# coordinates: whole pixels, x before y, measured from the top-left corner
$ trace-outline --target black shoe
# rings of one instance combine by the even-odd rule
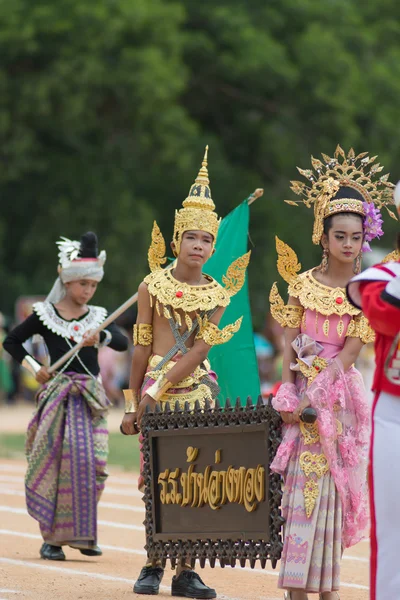
[[[54,546],[44,542],[40,550],[40,555],[42,559],[52,560],[57,561],[62,561],[66,558],[61,546]]]
[[[102,551],[100,547],[97,545],[91,548],[83,549],[79,549],[81,553],[82,554],[88,556],[94,557],[95,556],[100,556],[102,555]]]
[[[159,587],[164,574],[164,569],[159,566],[153,567],[152,565],[143,567],[137,580],[135,583],[133,590],[136,594],[153,595],[157,595],[159,592]]]
[[[179,576],[172,577],[171,595],[198,599],[211,599],[216,598],[217,595],[215,590],[205,585],[198,574],[192,570],[183,570]]]

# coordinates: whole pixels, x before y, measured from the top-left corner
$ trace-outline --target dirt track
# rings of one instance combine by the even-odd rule
[[[133,594],[132,586],[145,560],[143,518],[143,504],[136,488],[136,476],[119,471],[113,466],[99,509],[99,542],[103,549],[104,555],[97,559],[84,558],[78,551],[66,548],[67,559],[64,563],[44,561],[38,557],[41,540],[37,523],[26,514],[23,488],[24,461],[0,460],[0,600],[24,598],[32,600],[88,600],[114,600],[140,597]],[[284,594],[276,588],[277,572],[270,569],[223,569],[206,567],[200,574],[207,584],[217,588],[218,597],[227,600],[281,600]],[[364,542],[347,552],[342,563],[342,579],[341,600],[368,600],[368,543]],[[170,597],[171,570],[165,572],[160,597]],[[7,419],[0,419],[0,430],[19,431],[26,418],[18,418],[19,428],[6,426]],[[317,595],[310,595],[310,600],[317,600]],[[7,424],[15,421],[16,412]]]

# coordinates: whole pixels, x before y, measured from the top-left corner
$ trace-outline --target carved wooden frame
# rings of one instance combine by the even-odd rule
[[[262,569],[269,559],[274,569],[282,554],[282,528],[283,520],[281,513],[282,481],[280,475],[269,472],[268,502],[269,506],[269,541],[248,539],[165,539],[165,536],[156,534],[155,525],[155,515],[153,498],[154,490],[151,462],[151,432],[195,428],[204,428],[254,425],[267,424],[268,428],[267,462],[269,467],[281,440],[281,417],[271,406],[271,396],[265,405],[260,397],[254,406],[249,398],[245,407],[241,406],[239,398],[233,407],[228,399],[223,409],[217,401],[215,408],[211,409],[208,401],[203,411],[197,401],[195,409],[191,411],[187,403],[183,411],[178,403],[172,411],[168,403],[162,413],[158,405],[154,413],[147,412],[144,416],[141,429],[143,438],[142,449],[144,460],[144,468],[143,473],[145,485],[144,501],[146,514],[144,523],[146,532],[146,547],[148,558],[160,560],[164,567],[168,559],[173,569],[178,562],[185,562],[194,567],[197,560],[203,568],[207,560],[212,568],[218,560],[220,567],[229,566],[235,567],[237,561],[243,568],[248,560],[252,569],[259,559]]]

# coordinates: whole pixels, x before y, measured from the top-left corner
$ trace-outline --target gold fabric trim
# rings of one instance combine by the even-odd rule
[[[133,326],[133,342],[134,346],[140,345],[143,346],[148,346],[152,344],[153,340],[153,325],[149,324],[140,323]]]
[[[365,344],[375,341],[375,333],[371,327],[367,318],[363,314],[359,314],[353,318],[350,322],[346,333],[346,337],[351,337],[358,338]]]
[[[300,454],[300,466],[305,475],[309,477],[310,475],[315,474],[319,478],[326,474],[328,472],[329,468],[328,462],[324,454],[317,454],[307,451]]]
[[[317,482],[312,479],[308,479],[305,483],[303,492],[304,498],[305,509],[307,517],[310,518],[315,507],[316,501],[319,495],[319,486]]]
[[[191,391],[181,394],[174,394],[164,393],[161,399],[159,400],[161,409],[165,410],[165,403],[168,401],[173,409],[177,400],[181,409],[185,408],[185,402],[188,402],[190,410],[194,409],[197,400],[200,404],[200,408],[204,408],[206,399],[213,405],[212,393],[209,387],[204,384],[200,384],[198,387]]]
[[[204,368],[197,366],[193,373],[174,385],[173,388],[189,388],[200,382],[201,378],[206,375],[211,368],[210,361],[207,359],[203,362]],[[148,365],[151,369],[146,372],[146,377],[156,380],[161,374],[165,375],[170,370],[177,364],[176,361],[169,361],[159,370],[153,371],[152,369],[156,367],[162,359],[163,357],[158,355],[154,355],[149,358]]]
[[[313,476],[317,477],[319,479],[326,474],[329,470],[328,462],[324,454],[317,454],[306,451],[300,455],[299,463],[301,469],[308,478],[305,483],[303,492],[306,514],[309,519],[315,507],[316,501],[319,495],[319,488],[318,483]]]
[[[151,272],[153,272],[162,268],[161,265],[165,264],[166,260],[167,260],[165,256],[166,251],[166,247],[164,238],[155,220],[154,221],[151,238],[152,238],[151,245],[148,252],[148,261]]]
[[[297,276],[289,285],[289,295],[298,298],[304,308],[316,311],[325,316],[329,316],[333,314],[341,316],[346,314],[355,316],[361,313],[360,309],[353,306],[347,299],[346,290],[343,288],[332,288],[321,283],[316,280],[313,275],[312,269]]]
[[[198,317],[199,323],[199,331],[196,336],[196,340],[201,339],[210,346],[223,344],[229,341],[240,328],[243,317],[241,317],[235,322],[226,326],[221,330],[218,326],[208,321],[207,317],[204,318]]]
[[[317,422],[311,423],[305,423],[301,420],[299,423],[301,433],[303,437],[303,442],[305,445],[309,445],[320,442],[319,430]]]

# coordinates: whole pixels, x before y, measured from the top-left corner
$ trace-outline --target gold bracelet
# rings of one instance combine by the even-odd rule
[[[138,409],[139,403],[138,393],[136,390],[130,389],[125,389],[121,391],[123,391],[125,402],[125,414],[132,413],[136,413]]]
[[[158,402],[163,395],[173,384],[168,380],[164,374],[161,374],[153,384],[147,389],[145,393],[151,397],[157,402]]]

